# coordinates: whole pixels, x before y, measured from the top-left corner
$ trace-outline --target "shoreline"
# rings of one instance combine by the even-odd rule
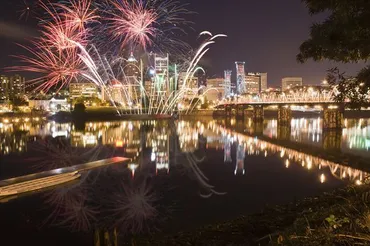
[[[370,187],[368,183],[366,185],[358,186],[347,186],[319,196],[305,198],[299,201],[280,206],[265,207],[258,213],[247,215],[243,215],[233,220],[202,226],[191,231],[181,232],[170,235],[164,235],[160,233],[150,236],[134,237],[131,242],[135,242],[135,245],[209,245],[217,246],[230,245],[336,245],[343,242],[346,245],[352,245],[355,243],[369,243],[370,237],[364,236],[370,229],[363,226],[370,214],[365,199],[369,199]]]

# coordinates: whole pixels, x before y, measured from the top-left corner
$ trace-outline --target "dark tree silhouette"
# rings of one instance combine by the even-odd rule
[[[302,63],[306,62],[309,59],[316,61],[328,60],[345,63],[356,62],[361,62],[365,63],[370,57],[370,1],[366,0],[303,0],[306,4],[311,15],[329,12],[329,16],[321,23],[314,23],[311,28],[310,38],[301,44],[300,48],[300,52],[297,56],[297,60]],[[349,86],[338,86],[338,91],[348,98],[355,99],[350,94],[354,95],[363,92],[367,93],[368,88],[370,87],[370,66],[366,66],[362,71],[354,77],[346,77],[343,73],[341,79],[351,85]],[[338,70],[332,70],[329,74],[329,79],[338,75]],[[354,104],[359,104],[358,99]],[[336,85],[340,84],[339,81]],[[362,88],[359,88],[360,84]]]

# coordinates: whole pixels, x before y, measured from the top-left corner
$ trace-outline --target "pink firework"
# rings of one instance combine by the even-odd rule
[[[48,13],[52,20],[45,21],[45,20],[40,23],[40,27],[42,28],[41,35],[43,41],[48,47],[51,46],[57,48],[58,51],[61,52],[66,49],[72,48],[76,48],[75,42],[76,43],[86,44],[85,34],[86,30],[77,30],[70,20],[65,18],[62,14],[58,13],[57,9],[59,5],[48,3],[50,4],[46,4],[40,1],[40,6]]]
[[[91,0],[72,0],[69,2],[70,6],[67,6],[63,4],[55,4],[64,12],[61,14],[64,19],[65,23],[65,25],[72,28],[72,29],[82,31],[86,29],[86,25],[91,23],[98,22],[99,17],[96,13],[98,9],[93,9],[91,5]]]
[[[135,1],[121,0],[123,1],[117,2],[113,1],[112,3],[116,9],[116,11],[111,18],[107,19],[111,21],[110,30],[115,39],[123,40],[122,45],[124,45],[128,43],[141,45],[144,49],[152,43],[151,37],[155,36],[156,30],[154,25],[158,17],[155,11],[151,9],[146,9],[145,6],[141,0]]]
[[[28,82],[32,84],[41,84],[35,88],[36,91],[47,91],[51,88],[56,86],[60,88],[69,83],[79,75],[81,66],[81,60],[80,60],[76,49],[69,49],[64,52],[55,52],[52,47],[48,47],[43,41],[34,41],[33,44],[34,48],[27,47],[23,46],[32,56],[24,56],[26,55],[17,56],[24,65],[13,67],[9,70],[18,71],[26,71],[44,74],[42,76]]]
[[[42,32],[42,37],[46,45],[54,47],[60,52],[66,49],[71,49],[76,48],[76,43],[86,44],[84,32],[80,31],[76,32],[72,27],[64,24],[58,23],[47,23],[43,26],[44,30]]]

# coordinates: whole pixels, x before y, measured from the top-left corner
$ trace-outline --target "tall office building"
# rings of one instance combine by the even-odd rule
[[[246,78],[246,92],[249,93],[259,93],[265,91],[267,88],[267,73],[247,73]]]
[[[16,74],[16,75],[10,77],[9,82],[10,80],[11,92],[11,97],[20,97],[25,95],[25,77],[19,76],[21,75]]]
[[[25,95],[25,78],[17,74],[10,77],[8,77],[4,75],[0,75],[0,100],[10,100],[15,97],[21,97]]]
[[[245,62],[235,62],[236,66],[236,93],[238,94],[242,94],[246,92],[245,83]]]
[[[164,93],[167,92],[169,85],[169,55],[167,54],[166,56],[162,56],[155,54],[154,59],[155,69],[155,73],[154,86],[156,91]]]
[[[230,70],[225,70],[224,73],[224,82],[223,87],[224,85],[224,90],[225,96],[229,96],[230,95],[232,91],[231,80],[232,71]]]
[[[282,79],[282,91],[284,91],[292,88],[297,86],[301,86],[303,85],[303,81],[302,77],[286,77]]]
[[[123,100],[129,104],[136,104],[140,102],[142,97],[144,96],[144,91],[142,91],[142,85],[141,76],[141,65],[134,56],[132,52],[131,52],[129,57],[124,67],[124,71],[125,75],[121,80],[122,81],[122,85],[120,88],[125,91],[125,93],[121,92],[126,95],[121,99]],[[120,85],[116,83],[115,85],[112,85],[112,90],[118,91],[118,89]]]
[[[9,88],[10,82],[9,84],[9,79],[8,77],[4,75],[0,75],[0,100],[3,101],[7,100],[9,97]]]
[[[260,73],[261,82],[260,83],[260,92],[263,92],[267,90],[267,73]]]

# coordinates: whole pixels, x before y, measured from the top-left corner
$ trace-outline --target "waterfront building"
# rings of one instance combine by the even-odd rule
[[[155,63],[154,71],[155,69],[154,84],[155,88],[158,93],[161,94],[168,92],[169,88],[169,84],[168,86],[169,80],[169,55],[167,54],[166,56],[162,56],[155,54],[154,57],[154,65]]]
[[[4,75],[0,75],[0,100],[3,101],[7,100],[9,97],[9,88],[10,82],[9,84],[9,79],[8,77]]]
[[[286,77],[282,79],[282,91],[284,91],[292,88],[298,86],[302,86],[303,84],[303,78],[301,77]]]
[[[9,100],[16,97],[23,97],[25,94],[25,77],[20,76],[19,74],[14,74],[16,75],[10,76],[0,75],[0,100],[2,101]]]
[[[239,94],[243,94],[246,92],[245,67],[245,62],[235,62],[236,68],[236,93]]]
[[[70,83],[69,88],[69,95],[71,100],[76,99],[81,97],[86,98],[90,98],[99,97],[99,91],[97,86],[93,83],[90,83],[87,82],[83,83]]]
[[[207,79],[206,85],[205,95],[209,101],[214,101],[221,100],[225,95],[225,93],[224,78],[221,77],[217,78]]]
[[[224,85],[223,83],[224,89],[224,95],[226,96],[230,96],[232,92],[232,88],[231,79],[232,71],[230,70],[225,70],[224,73]]]
[[[249,93],[259,93],[264,92],[267,88],[267,73],[253,73],[249,72],[246,76],[246,92]]]
[[[70,105],[67,99],[68,98],[62,98],[54,97],[50,99],[41,100],[33,99],[28,101],[29,108],[40,110],[43,110],[51,112],[65,111],[69,111],[70,109]]]
[[[19,74],[15,74],[9,78],[10,86],[10,96],[11,98],[18,97],[23,97],[25,94],[25,85],[26,81],[25,77],[20,76]]]
[[[185,97],[190,99],[194,97],[194,95],[200,94],[199,93],[200,88],[199,86],[199,82],[198,78],[194,76],[192,77],[186,77],[187,73],[185,72],[180,72],[178,76],[178,82],[181,87],[185,82],[185,84],[187,89]],[[185,80],[186,78],[186,82]]]

